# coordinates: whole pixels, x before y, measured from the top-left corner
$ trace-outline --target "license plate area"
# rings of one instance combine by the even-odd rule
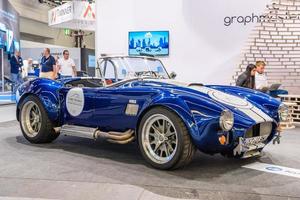
[[[243,143],[245,146],[254,145],[261,143],[262,143],[266,140],[268,136],[256,136],[258,137],[244,138],[242,139]]]

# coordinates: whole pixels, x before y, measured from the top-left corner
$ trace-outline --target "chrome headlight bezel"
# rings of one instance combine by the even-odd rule
[[[278,110],[278,112],[279,120],[285,122],[283,121],[287,121],[289,116],[289,111],[288,106],[282,103],[279,107]]]
[[[223,110],[221,113],[219,121],[219,124],[220,126],[223,131],[229,131],[233,128],[234,122],[234,117],[232,112],[228,110]]]

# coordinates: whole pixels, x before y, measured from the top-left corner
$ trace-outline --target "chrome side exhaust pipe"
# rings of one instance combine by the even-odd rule
[[[112,143],[125,144],[129,143],[130,142],[134,139],[134,131],[132,130],[126,130],[128,131],[121,133],[123,132],[103,132],[99,130],[97,130],[96,132],[95,130],[94,137],[95,139],[100,138],[106,139],[108,141]]]
[[[63,125],[60,130],[61,135],[62,134],[79,137],[80,137],[97,140],[95,139],[100,138],[107,140],[108,142],[120,144],[126,144],[134,140],[134,131],[132,130],[128,130],[124,132],[104,132],[100,130],[97,128],[93,128],[80,126],[72,125]]]

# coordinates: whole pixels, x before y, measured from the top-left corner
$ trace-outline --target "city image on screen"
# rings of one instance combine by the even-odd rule
[[[144,55],[146,54],[156,56],[168,56],[169,54],[169,31],[138,31],[136,32],[129,32],[129,49],[128,51],[129,55]]]

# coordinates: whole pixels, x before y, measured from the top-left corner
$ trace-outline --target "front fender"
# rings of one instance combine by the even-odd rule
[[[139,120],[141,120],[142,116],[149,110],[154,107],[155,107],[159,106],[164,107],[174,112],[182,119],[186,126],[193,140],[197,140],[198,137],[199,139],[199,130],[192,113],[191,113],[190,109],[183,99],[181,99],[176,96],[168,95],[165,92],[164,95],[159,95],[151,101],[147,104],[143,106],[139,115]]]

